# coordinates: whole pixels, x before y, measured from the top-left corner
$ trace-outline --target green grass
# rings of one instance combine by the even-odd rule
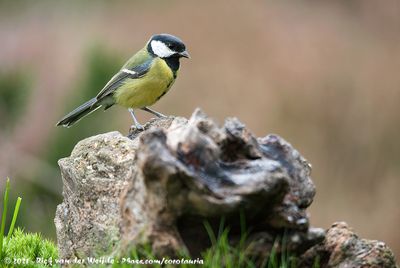
[[[12,236],[16,220],[18,215],[19,209],[22,200],[19,196],[18,198],[15,207],[11,224],[8,233],[6,237],[4,237],[5,231],[6,220],[8,203],[10,187],[10,182],[9,178],[7,178],[3,201],[3,210],[1,219],[0,236],[0,260],[2,259],[3,253],[3,243],[5,242],[6,246],[8,241],[11,237]]]
[[[247,239],[248,235],[244,224],[244,220],[241,217],[241,238],[237,245],[232,245],[229,241],[229,228],[224,227],[224,221],[222,218],[217,234],[215,234],[211,226],[208,222],[204,222],[205,228],[209,236],[212,246],[203,253],[200,259],[204,261],[202,265],[187,264],[173,265],[163,265],[155,263],[150,266],[158,268],[165,267],[171,268],[176,267],[188,268],[189,267],[220,268],[220,267],[229,268],[257,268],[261,267],[266,268],[296,268],[296,258],[287,249],[286,235],[284,234],[276,239],[269,257],[262,260],[256,260],[249,256]],[[140,249],[136,249],[131,252],[129,260],[161,260],[153,254],[149,245]],[[145,265],[127,264],[128,258],[120,258],[117,263],[111,266],[115,268],[120,267],[126,268],[131,267],[141,267]],[[195,260],[198,258],[193,258],[186,252],[182,252],[175,258],[170,259],[185,260]],[[281,253],[277,255],[277,250],[278,246],[283,249]]]
[[[36,233],[24,233],[21,229],[17,228],[14,232],[14,229],[22,199],[18,196],[14,210],[12,219],[9,227],[7,236],[5,236],[5,230],[9,198],[10,184],[10,180],[7,178],[3,201],[3,209],[1,218],[0,237],[0,267],[47,267],[44,265],[35,263],[37,258],[42,258],[43,260],[56,259],[58,254],[57,249],[54,243],[41,237],[41,235]]]
[[[2,263],[2,267],[14,267],[19,265],[25,267],[47,267],[43,264],[38,264],[36,261],[37,258],[41,258],[44,260],[53,260],[57,259],[58,254],[57,249],[53,242],[43,238],[40,234],[36,233],[24,233],[22,229],[17,228],[11,238],[7,240],[7,242],[3,250]],[[8,266],[6,264],[14,264]]]
[[[204,226],[211,242],[211,247],[204,252],[200,258],[192,258],[188,252],[181,252],[178,257],[169,259],[165,257],[164,264],[158,264],[157,261],[162,261],[152,253],[150,245],[132,251],[129,257],[115,258],[116,263],[113,265],[93,265],[90,267],[141,267],[145,266],[150,267],[177,267],[177,264],[165,264],[169,261],[176,260],[180,261],[179,267],[185,268],[194,267],[215,268],[254,268],[258,267],[269,268],[296,268],[296,258],[287,249],[287,237],[286,233],[276,239],[268,258],[260,260],[252,258],[249,253],[249,245],[247,239],[248,235],[245,224],[244,216],[242,214],[240,218],[241,231],[240,240],[236,245],[232,245],[229,240],[229,228],[224,226],[224,218],[221,221],[216,235],[208,222],[204,222]],[[24,233],[21,228],[14,229],[21,202],[21,197],[17,199],[7,236],[5,234],[6,219],[9,199],[10,183],[9,179],[7,179],[3,200],[3,210],[1,219],[0,236],[0,268],[5,267],[60,267],[54,262],[58,257],[58,252],[56,247],[53,242],[43,238],[40,234],[34,233]],[[150,265],[133,263],[139,260],[151,260],[155,262]],[[188,262],[202,260],[202,265],[191,264]],[[317,259],[312,268],[320,267]],[[282,250],[278,255],[277,251],[278,247]],[[36,262],[39,257],[42,263]]]
[[[234,246],[230,245],[229,240],[229,229],[225,229],[219,232],[218,236],[216,237],[208,223],[205,223],[205,227],[209,235],[211,240],[212,246],[202,254],[203,258],[205,262],[205,267],[223,267],[230,268],[253,267],[257,267],[255,262],[247,256],[247,251],[245,245],[246,239],[246,235],[242,235],[238,245]]]
[[[287,237],[285,233],[276,239],[269,256],[264,259],[255,259],[249,255],[249,245],[247,239],[248,235],[243,224],[244,221],[241,217],[241,237],[239,242],[236,246],[232,246],[229,241],[229,228],[224,228],[222,219],[217,236],[216,237],[211,227],[206,221],[204,224],[210,238],[212,245],[213,246],[203,253],[204,267],[211,268],[223,267],[230,268],[257,268],[261,267],[270,268],[296,268],[296,257],[287,250]],[[280,243],[281,250],[281,254],[277,254],[277,249]]]

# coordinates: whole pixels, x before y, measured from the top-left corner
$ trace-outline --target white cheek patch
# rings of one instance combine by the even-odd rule
[[[166,57],[168,57],[174,54],[175,54],[175,52],[166,46],[163,42],[155,40],[151,41],[151,46],[154,53],[156,55],[163,58]]]

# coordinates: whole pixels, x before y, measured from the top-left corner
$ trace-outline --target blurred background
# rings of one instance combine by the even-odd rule
[[[225,117],[236,116],[258,136],[274,133],[281,135],[303,154],[313,165],[313,179],[317,188],[317,194],[310,210],[312,225],[327,228],[335,221],[346,221],[364,238],[384,240],[400,256],[400,47],[400,4],[399,0],[277,1],[93,1],[40,1],[2,0],[0,4],[0,183],[2,192],[6,176],[11,177],[13,202],[18,194],[23,198],[18,224],[28,231],[42,232],[44,236],[55,240],[54,216],[56,205],[62,201],[62,185],[57,159],[68,156],[79,139],[116,129],[126,135],[132,122],[129,113],[116,106],[105,113],[98,111],[69,129],[54,127],[56,123],[65,113],[95,95],[128,58],[143,46],[152,34],[167,32],[182,37],[193,59],[182,61],[179,77],[173,88],[154,108],[166,114],[188,117],[197,106],[221,123]],[[150,117],[140,111],[138,115],[142,124]]]

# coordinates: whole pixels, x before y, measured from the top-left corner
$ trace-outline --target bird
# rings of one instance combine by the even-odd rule
[[[115,104],[127,108],[131,115],[136,129],[144,130],[144,127],[140,124],[135,115],[135,110],[141,109],[163,119],[165,115],[149,108],[168,92],[177,77],[180,65],[180,58],[191,58],[183,41],[177,37],[170,34],[154,34],[148,41],[144,47],[131,57],[100,91],[95,97],[84,103],[63,117],[57,124],[57,126],[69,127],[83,118],[101,107],[106,110]]]

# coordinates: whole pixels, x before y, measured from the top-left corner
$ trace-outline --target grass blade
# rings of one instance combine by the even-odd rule
[[[7,237],[7,240],[10,239],[14,229],[15,224],[19,211],[20,205],[22,200],[21,197],[18,197],[14,210],[12,221],[11,223]]]
[[[203,224],[207,232],[213,246],[214,244],[214,247],[217,243],[217,240],[213,230],[209,222],[205,220]]]
[[[277,244],[277,239],[276,239],[272,246],[270,254],[268,260],[268,268],[278,268],[277,258],[276,254]]]
[[[218,231],[218,238],[221,236],[224,231],[224,229],[225,217],[221,217],[220,223]]]
[[[5,190],[4,197],[3,211],[2,215],[0,233],[0,258],[2,258],[3,242],[5,227],[6,222],[7,206],[8,202],[9,188],[10,182],[9,178],[7,178]]]

